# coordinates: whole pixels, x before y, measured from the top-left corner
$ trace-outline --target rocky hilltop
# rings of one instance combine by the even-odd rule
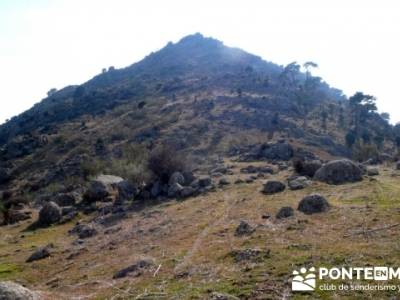
[[[137,63],[122,69],[108,68],[84,84],[50,91],[48,96],[29,110],[0,126],[0,298],[9,299],[74,299],[285,299],[292,295],[289,280],[293,270],[302,266],[361,264],[367,260],[383,266],[388,258],[396,265],[397,238],[399,181],[398,148],[400,144],[400,127],[389,125],[387,114],[378,114],[374,97],[360,92],[348,98],[319,78],[312,75],[313,62],[279,66],[240,49],[227,47],[220,41],[195,34],[168,45]],[[302,294],[295,297],[313,299],[313,295]]]

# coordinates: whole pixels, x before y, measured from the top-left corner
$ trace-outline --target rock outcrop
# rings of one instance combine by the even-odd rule
[[[298,210],[306,214],[310,214],[319,213],[327,211],[330,207],[330,205],[326,199],[322,196],[318,194],[313,194],[303,198],[300,202],[298,206]]]
[[[61,219],[62,213],[61,209],[56,203],[52,202],[48,202],[43,206],[39,212],[39,215],[38,224],[43,227],[52,225],[58,223]]]
[[[353,162],[347,159],[343,159],[341,160],[337,160],[331,161],[326,164],[319,169],[315,174],[314,179],[323,182],[336,185],[340,184],[356,182],[362,180],[362,171],[359,166],[358,166]]]
[[[5,282],[0,282],[0,299],[3,300],[40,300],[41,298],[38,294],[26,288],[19,284],[9,281],[3,281]]]
[[[262,192],[267,195],[269,195],[277,193],[284,191],[286,187],[283,183],[279,181],[271,180],[272,181],[268,181],[264,184]]]

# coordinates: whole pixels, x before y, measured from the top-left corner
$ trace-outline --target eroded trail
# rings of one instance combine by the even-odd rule
[[[195,254],[199,249],[201,247],[204,240],[210,233],[210,231],[214,228],[220,227],[222,225],[228,220],[230,213],[233,207],[237,204],[238,200],[230,200],[227,191],[223,195],[223,206],[221,209],[221,213],[217,216],[215,221],[207,225],[197,236],[192,246],[181,262],[174,268],[174,273],[177,274],[184,272],[186,268],[188,268],[192,263],[192,259]],[[228,234],[228,243],[232,249],[232,243]]]

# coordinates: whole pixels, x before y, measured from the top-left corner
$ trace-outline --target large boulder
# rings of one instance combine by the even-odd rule
[[[379,169],[376,167],[367,167],[367,175],[370,176],[377,176],[381,173],[379,173]]]
[[[80,239],[84,239],[92,237],[97,234],[97,231],[94,226],[88,225],[82,225],[78,234],[78,236]]]
[[[225,185],[229,185],[230,183],[230,181],[225,177],[221,178],[219,181],[219,185],[221,186]]]
[[[235,231],[235,236],[242,236],[251,235],[255,230],[256,229],[246,222],[247,221],[242,220],[238,226]]]
[[[279,181],[271,180],[272,181],[267,181],[264,185],[262,192],[268,195],[278,193],[284,191],[286,187],[283,183]]]
[[[51,252],[53,247],[52,243],[48,245],[40,248],[33,253],[32,254],[26,261],[28,263],[46,258],[51,256]]]
[[[299,174],[305,176],[312,178],[315,174],[322,166],[322,165],[321,161],[317,160],[313,160],[311,161],[305,161],[302,166],[301,170],[299,170]]]
[[[36,293],[26,288],[19,284],[9,281],[2,281],[4,282],[0,282],[0,299],[3,300],[38,300],[42,298]]]
[[[193,173],[194,172],[188,171],[184,171],[186,172],[182,172],[182,176],[183,175],[185,180],[184,185],[187,186],[191,184],[196,178]]]
[[[303,189],[311,185],[311,182],[307,177],[303,176],[295,176],[297,177],[289,178],[288,181],[288,185],[291,190],[298,190]]]
[[[92,203],[98,201],[102,201],[106,199],[111,195],[111,191],[109,187],[101,182],[99,181],[92,181],[89,187],[85,193],[84,192],[83,198],[85,202]]]
[[[187,187],[183,187],[183,190],[182,188],[180,196],[183,198],[187,198],[196,194],[196,190],[192,187],[188,186]]]
[[[70,234],[74,234],[78,236],[80,240],[81,239],[84,239],[89,238],[94,236],[98,233],[96,229],[93,224],[76,224],[69,232]]]
[[[199,178],[198,179],[198,186],[201,187],[206,187],[211,185],[212,181],[210,176],[203,176]]]
[[[128,181],[124,180],[117,183],[116,186],[118,192],[117,201],[118,203],[122,203],[127,200],[132,200],[138,193],[138,189],[132,184]]]
[[[171,186],[177,183],[180,185],[184,185],[185,183],[185,179],[182,173],[180,172],[175,172],[170,176],[168,184]]]
[[[175,183],[169,187],[168,192],[168,197],[175,198],[180,196],[183,189],[183,188],[179,183]]]
[[[400,170],[400,161],[396,162],[396,169],[399,170]]]
[[[121,182],[125,180],[124,179],[118,176],[112,175],[99,175],[96,179],[96,181],[98,181],[104,184],[105,185],[116,185]]]
[[[319,169],[315,174],[314,179],[323,182],[336,185],[341,184],[360,181],[362,180],[362,171],[358,165],[351,161],[347,159],[343,159],[339,160],[330,161]]]
[[[216,167],[210,171],[210,174],[217,174],[215,173],[223,174],[227,174],[228,170],[229,169],[225,166],[219,166],[217,167]]]
[[[327,211],[330,207],[330,206],[327,200],[322,196],[318,194],[313,194],[305,197],[300,201],[298,206],[298,210],[306,214],[311,214],[323,212]]]
[[[282,207],[278,212],[276,216],[277,219],[282,219],[290,217],[294,215],[294,209],[288,206],[284,206],[286,207]]]
[[[112,195],[116,195],[118,190],[118,186],[123,187],[123,183],[124,179],[120,177],[112,175],[99,175],[96,179],[91,182],[89,187],[84,194],[83,198],[86,202],[90,203],[98,201],[108,201],[112,200]]]
[[[147,260],[140,260],[125,268],[120,270],[114,274],[113,279],[118,279],[123,278],[128,276],[137,277],[141,275],[145,271],[153,267],[154,265],[153,261]]]
[[[56,203],[52,202],[47,202],[42,208],[39,212],[39,216],[38,223],[41,226],[47,226],[58,223],[61,220],[62,212],[60,208]]]
[[[62,217],[60,221],[60,224],[64,224],[69,222],[71,221],[78,216],[78,212],[75,207],[71,206],[67,207],[62,207]]]

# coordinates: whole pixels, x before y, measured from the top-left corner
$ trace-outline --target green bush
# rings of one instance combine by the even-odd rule
[[[149,170],[153,173],[156,178],[164,182],[167,182],[172,174],[177,171],[183,172],[189,169],[186,157],[181,154],[178,155],[173,147],[166,145],[161,145],[154,149],[150,154],[148,162],[148,166]]]
[[[373,144],[365,144],[358,142],[353,147],[353,159],[360,162],[365,161],[371,158],[376,158],[379,156],[379,152],[377,146]]]
[[[148,167],[148,162],[149,152],[143,145],[130,145],[128,144],[123,147],[121,158],[109,160],[98,159],[90,161],[86,161],[81,164],[82,171],[86,179],[102,174],[110,174],[119,176],[134,183],[140,183],[149,181],[151,179],[152,175]]]

